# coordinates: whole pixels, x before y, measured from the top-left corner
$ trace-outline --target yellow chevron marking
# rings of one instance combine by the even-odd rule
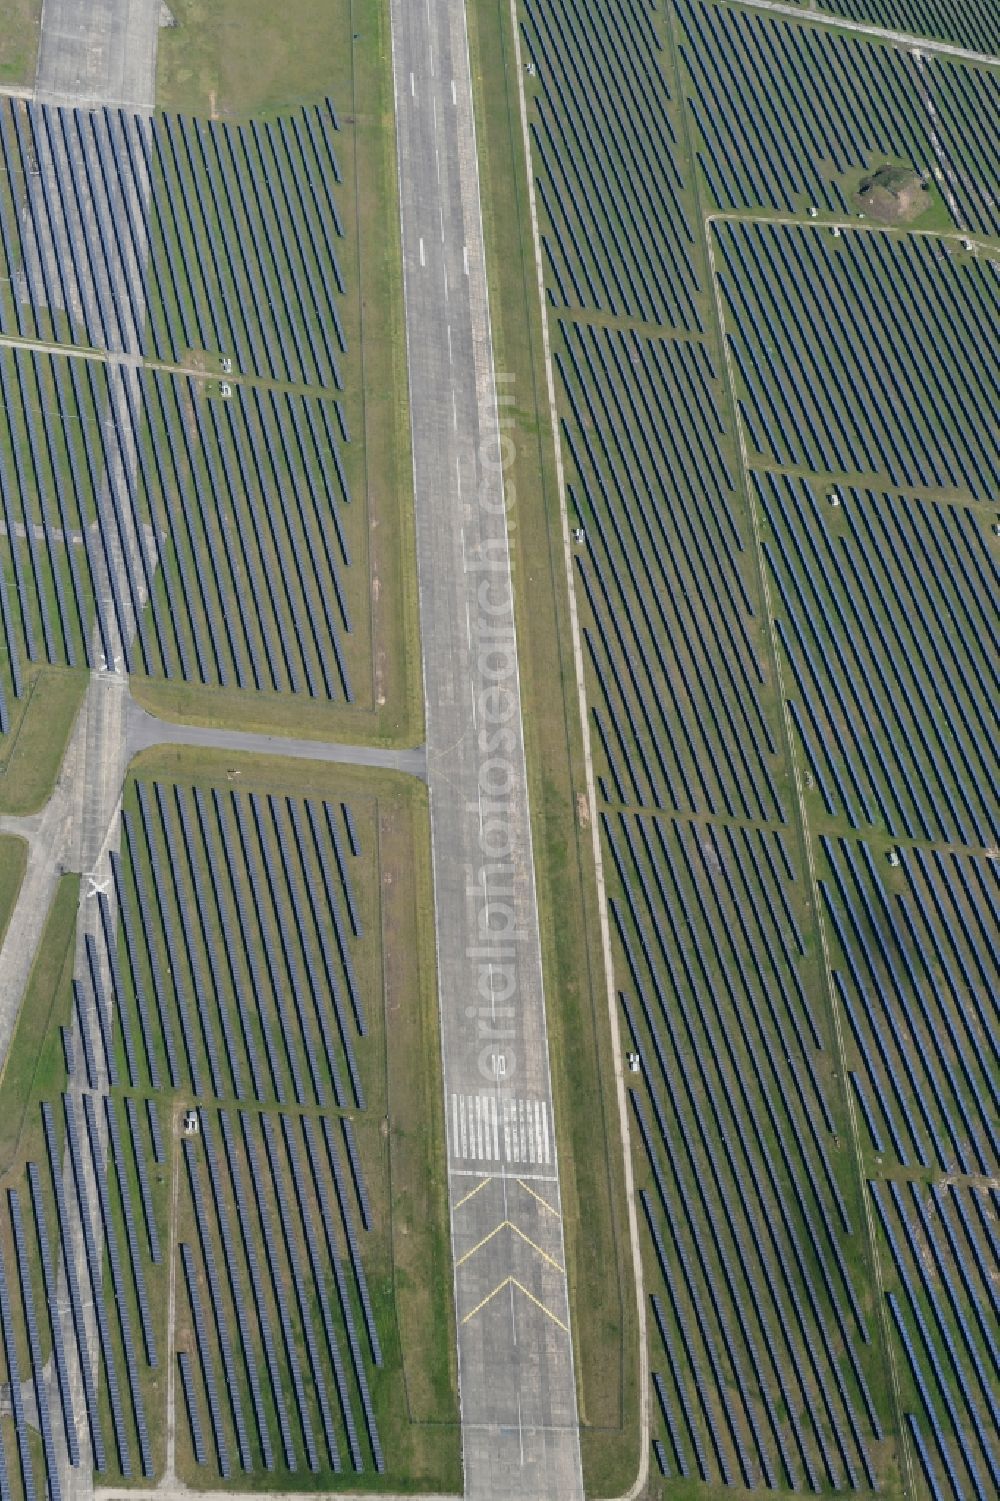
[[[463,1265],[468,1260],[475,1255],[493,1238],[510,1223],[506,1220],[499,1224],[469,1250],[460,1257],[456,1263],[456,1267]]]
[[[508,1276],[489,1293],[481,1302],[462,1318],[462,1325],[467,1323],[480,1312],[494,1298],[509,1286],[514,1286],[533,1304],[566,1333],[569,1333],[568,1326],[516,1279],[512,1276]]]
[[[471,1190],[461,1199],[455,1204],[453,1212],[456,1212],[484,1188],[494,1181],[494,1177],[486,1177],[475,1188]]]
[[[508,1279],[536,1306],[560,1328],[569,1335],[568,1326],[559,1319],[555,1314],[516,1279],[512,1277]]]
[[[544,1260],[554,1267],[558,1272],[563,1273],[564,1269],[561,1264],[523,1232],[518,1226],[508,1219],[501,1222],[475,1245],[462,1255],[456,1263],[456,1267],[460,1267],[479,1252],[485,1245],[504,1229],[508,1228],[523,1241]]]
[[[532,1240],[515,1224],[508,1221],[511,1230],[516,1234],[540,1256],[562,1274],[564,1269],[557,1260],[550,1255]]]
[[[515,1180],[518,1185],[534,1198],[551,1214],[558,1219],[562,1219],[560,1213],[556,1210],[540,1195],[522,1180],[518,1178]]]

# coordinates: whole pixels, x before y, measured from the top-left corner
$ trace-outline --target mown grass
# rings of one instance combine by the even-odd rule
[[[25,815],[39,811],[52,793],[71,733],[86,692],[88,677],[83,669],[45,668],[31,672],[29,692],[22,701],[11,701],[14,721],[10,735],[0,738],[0,814]]]
[[[69,1018],[80,876],[67,873],[61,878],[47,918],[17,1024],[0,1080],[0,1179],[19,1167],[29,1155],[40,1159],[44,1152],[38,1104],[43,1099],[52,1099],[65,1085],[65,1067],[59,1028]]]
[[[32,86],[35,78],[42,0],[5,0],[0,27],[0,83],[11,86]]]
[[[624,1198],[622,1150],[611,1056],[610,1021],[599,931],[596,887],[565,574],[552,433],[548,419],[540,322],[508,4],[503,0],[479,0],[468,9],[496,371],[512,377],[515,461],[506,477],[519,635],[519,654],[554,1091],[585,1481],[588,1496],[615,1495],[629,1487],[638,1465],[638,1321]]]
[[[333,96],[339,104],[349,72],[349,54],[345,53],[344,18],[347,7],[324,0],[287,0],[281,7],[264,0],[170,0],[175,25],[160,31],[156,101],[161,108],[222,117],[247,117]],[[371,15],[379,8],[374,5],[358,5]]]
[[[24,840],[15,836],[0,836],[0,943],[1,945],[15,907],[27,864],[28,846]]]

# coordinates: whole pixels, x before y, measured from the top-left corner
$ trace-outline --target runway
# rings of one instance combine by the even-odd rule
[[[465,11],[461,0],[392,0],[392,23],[418,560],[444,1077],[466,1496],[481,1501],[573,1501],[583,1497],[576,1400],[511,587],[503,469],[518,438],[509,417],[514,394],[502,377],[494,378]]]

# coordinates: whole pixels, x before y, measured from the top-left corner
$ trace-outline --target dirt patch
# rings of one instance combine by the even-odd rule
[[[921,216],[931,205],[932,201],[927,181],[909,168],[886,165],[862,179],[855,197],[856,207],[867,216],[888,223],[909,222]]]
[[[578,793],[576,799],[577,817],[579,825],[583,830],[590,826],[590,811],[588,801],[586,795],[582,793]]]

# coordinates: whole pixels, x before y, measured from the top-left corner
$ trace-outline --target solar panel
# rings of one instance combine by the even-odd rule
[[[70,1298],[70,1304],[79,1362],[83,1377],[86,1406],[95,1468],[100,1473],[107,1468],[94,1374],[95,1363],[91,1360],[76,1269],[75,1248],[71,1241],[72,1228],[69,1222],[63,1187],[62,1166],[51,1105],[44,1101],[41,1106],[51,1178],[55,1198],[63,1266]],[[39,1200],[34,1179],[31,1179],[37,1224]],[[33,1165],[29,1164],[29,1178]]]
[[[80,1462],[80,1452],[61,1317],[59,1308],[58,1289],[51,1251],[40,1175],[37,1165],[29,1162],[27,1166],[45,1293],[63,1423],[63,1432],[70,1464],[76,1467]],[[25,1255],[18,1246],[19,1261]]]
[[[250,1471],[254,1467],[244,1418],[238,1378],[232,1348],[222,1289],[216,1266],[214,1249],[209,1231],[194,1144],[189,1138],[185,1138],[183,1144],[191,1192],[218,1337],[243,1470]]]
[[[25,1410],[17,1346],[17,1334],[9,1292],[3,1251],[0,1245],[0,1331],[3,1337],[8,1377],[8,1384],[20,1457],[22,1479],[26,1501],[35,1501],[36,1493],[28,1417]],[[59,1489],[58,1466],[54,1469],[55,1485],[52,1501],[58,1501]]]
[[[208,1399],[216,1446],[217,1459],[222,1477],[228,1479],[231,1473],[228,1449],[217,1392],[213,1359],[197,1281],[197,1268],[191,1247],[182,1241],[178,1248],[181,1256],[192,1312],[200,1361]]]

